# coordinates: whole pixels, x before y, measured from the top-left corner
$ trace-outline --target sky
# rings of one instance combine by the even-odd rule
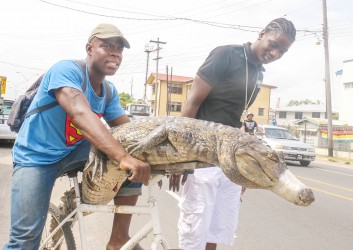
[[[167,44],[160,45],[159,73],[166,73],[166,67],[172,69],[173,75],[193,77],[212,49],[218,46],[229,44],[239,44],[255,41],[260,31],[272,20],[279,17],[285,17],[293,22],[297,30],[297,39],[288,52],[279,60],[265,66],[266,70],[263,83],[277,87],[271,94],[271,108],[279,102],[279,107],[284,107],[291,100],[301,100],[308,99],[325,103],[325,65],[324,48],[322,36],[323,16],[322,0],[177,0],[151,0],[147,1],[139,0],[120,1],[102,0],[98,1],[88,0],[17,0],[2,0],[0,4],[1,13],[0,32],[0,76],[7,76],[7,90],[4,98],[13,99],[24,93],[25,89],[56,62],[65,59],[82,59],[86,57],[85,46],[91,30],[100,23],[111,23],[117,26],[129,41],[132,49],[125,49],[122,65],[114,76],[106,77],[115,85],[119,92],[132,93],[135,99],[143,98],[147,59],[146,46],[153,50],[157,47],[149,41],[159,39]],[[332,102],[334,111],[339,109],[340,93],[342,88],[341,77],[336,77],[335,72],[342,69],[343,61],[353,59],[353,0],[327,0],[327,4]],[[148,74],[156,71],[156,52],[151,52],[150,56]],[[150,88],[146,90],[149,97]]]

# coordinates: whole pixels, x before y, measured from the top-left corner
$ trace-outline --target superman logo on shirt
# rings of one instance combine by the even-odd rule
[[[79,141],[83,139],[84,137],[82,133],[76,126],[72,121],[71,117],[68,115],[66,115],[65,130],[65,134],[66,146],[71,146],[75,144]],[[102,116],[102,114],[97,114],[97,115],[100,119]]]

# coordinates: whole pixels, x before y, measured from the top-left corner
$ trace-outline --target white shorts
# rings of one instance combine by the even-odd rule
[[[184,186],[181,199],[179,203],[180,211],[180,215],[178,224],[179,234],[179,248],[187,250],[200,250],[205,248],[207,242],[232,246],[234,242],[236,228],[237,228],[240,203],[241,186],[235,184],[227,178],[219,167],[212,167],[208,168],[195,170],[193,175],[189,175]]]

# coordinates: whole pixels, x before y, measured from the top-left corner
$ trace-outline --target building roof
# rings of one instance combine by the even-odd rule
[[[262,86],[265,86],[270,88],[271,89],[275,89],[278,87],[276,86],[271,85],[267,84],[264,84],[263,82]]]
[[[298,125],[305,121],[306,121],[310,122],[319,126],[324,125],[328,125],[328,121],[327,119],[313,118],[308,118],[304,117],[304,118],[293,122],[294,125]],[[344,125],[344,122],[337,120],[332,120],[332,124],[335,125],[340,126]]]
[[[306,105],[292,106],[277,108],[272,108],[273,111],[278,111],[297,112],[326,112],[326,108],[324,104],[310,104]],[[338,113],[338,111],[336,110],[332,110],[333,113]]]
[[[188,83],[192,82],[195,79],[191,77],[190,77],[174,75],[170,76],[169,74],[168,79],[171,82]],[[151,84],[155,81],[156,73],[151,73],[147,81],[147,83]],[[167,75],[165,74],[158,73],[158,80],[162,81],[166,81],[167,79]]]

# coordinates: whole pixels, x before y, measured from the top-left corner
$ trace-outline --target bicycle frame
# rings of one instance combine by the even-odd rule
[[[148,190],[148,206],[126,206],[104,205],[94,205],[82,203],[81,200],[77,175],[69,178],[74,182],[76,209],[71,212],[55,229],[44,241],[40,248],[40,250],[44,248],[46,243],[54,236],[57,231],[61,229],[64,224],[70,220],[75,221],[75,215],[78,221],[81,246],[83,250],[88,250],[86,239],[86,234],[84,225],[83,212],[88,212],[120,213],[126,214],[151,215],[151,220],[134,235],[120,250],[127,250],[131,249],[135,246],[153,230],[154,237],[151,248],[156,250],[159,244],[165,249],[169,249],[168,244],[164,237],[162,235],[157,204],[157,200],[152,192],[152,187],[164,177],[164,174],[157,174],[149,181]]]

